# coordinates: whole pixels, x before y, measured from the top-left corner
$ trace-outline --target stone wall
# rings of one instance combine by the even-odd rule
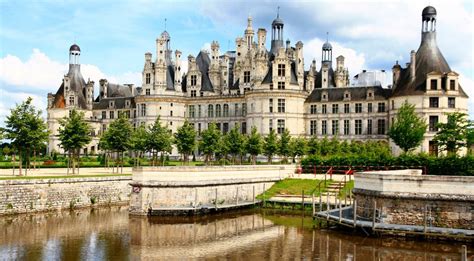
[[[376,222],[395,224],[416,225],[423,226],[426,221],[427,226],[474,229],[474,177],[434,176],[422,176],[420,172],[416,171],[404,170],[406,171],[379,171],[355,173],[355,185],[353,193],[357,203],[357,215],[371,221],[373,218],[374,202],[376,206]]]
[[[268,189],[276,182],[290,176],[294,171],[294,165],[276,166],[224,166],[202,167],[147,167],[134,169],[133,173],[132,190],[130,201],[130,213],[137,215],[146,215],[150,209],[161,213],[170,212],[174,214],[187,210],[197,211],[215,209],[216,205],[219,209],[236,207],[245,203],[252,204],[256,196]]]
[[[7,214],[26,213],[55,210],[105,205],[128,204],[131,190],[129,184],[131,177],[117,176],[115,177],[75,178],[51,179],[11,180],[6,180],[0,181],[0,215]]]

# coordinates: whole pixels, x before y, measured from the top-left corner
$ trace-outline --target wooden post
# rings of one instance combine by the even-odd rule
[[[255,204],[255,185],[253,185],[253,204]]]
[[[354,228],[356,227],[357,217],[357,202],[358,201],[354,200],[353,205],[353,221],[354,225],[353,223]]]
[[[312,195],[312,215],[314,218],[315,212],[315,205],[314,192]]]
[[[461,250],[462,254],[461,255],[461,259],[462,261],[466,261],[468,260],[467,257],[467,247],[466,245],[462,245],[462,249]]]
[[[197,200],[198,196],[197,192],[197,188],[195,188],[195,198],[194,207],[197,208]]]
[[[342,217],[342,200],[339,200],[339,223],[341,223]]]
[[[304,212],[304,190],[302,190],[302,209]]]
[[[424,206],[424,208],[423,225],[424,229],[423,227],[423,231],[426,235],[427,227],[427,205]]]
[[[237,187],[236,190],[236,205],[240,204],[239,203],[239,187]]]
[[[216,211],[218,207],[218,201],[217,203],[218,197],[218,191],[216,187],[215,192],[215,207]]]
[[[376,214],[376,210],[377,204],[375,200],[374,199],[373,217],[372,226],[372,230],[376,229],[375,228]]]

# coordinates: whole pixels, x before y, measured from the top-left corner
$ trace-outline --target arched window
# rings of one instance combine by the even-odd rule
[[[229,106],[228,104],[224,104],[223,109],[223,117],[229,117]]]
[[[220,104],[216,104],[216,117],[221,117],[221,105]]]
[[[212,104],[209,104],[208,107],[208,117],[210,118],[214,117],[214,108]]]

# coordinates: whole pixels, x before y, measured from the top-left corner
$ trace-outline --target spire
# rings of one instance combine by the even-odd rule
[[[166,32],[167,26],[167,18],[165,18],[164,21],[164,29]]]
[[[277,9],[277,18],[279,18],[279,14],[280,6],[278,6]]]

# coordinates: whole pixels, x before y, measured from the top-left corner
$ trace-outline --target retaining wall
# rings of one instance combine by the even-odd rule
[[[358,216],[372,220],[373,216],[374,202],[376,202],[376,214],[377,222],[412,225],[423,225],[441,227],[474,229],[474,177],[464,176],[437,176],[421,175],[421,171],[411,170],[403,170],[401,171],[377,171],[356,173],[353,193],[358,205],[357,212]]]
[[[8,214],[25,213],[75,208],[105,205],[128,204],[131,190],[129,183],[131,180],[131,176],[117,176],[115,177],[73,178],[51,179],[11,180],[4,180],[0,181],[0,215]]]

